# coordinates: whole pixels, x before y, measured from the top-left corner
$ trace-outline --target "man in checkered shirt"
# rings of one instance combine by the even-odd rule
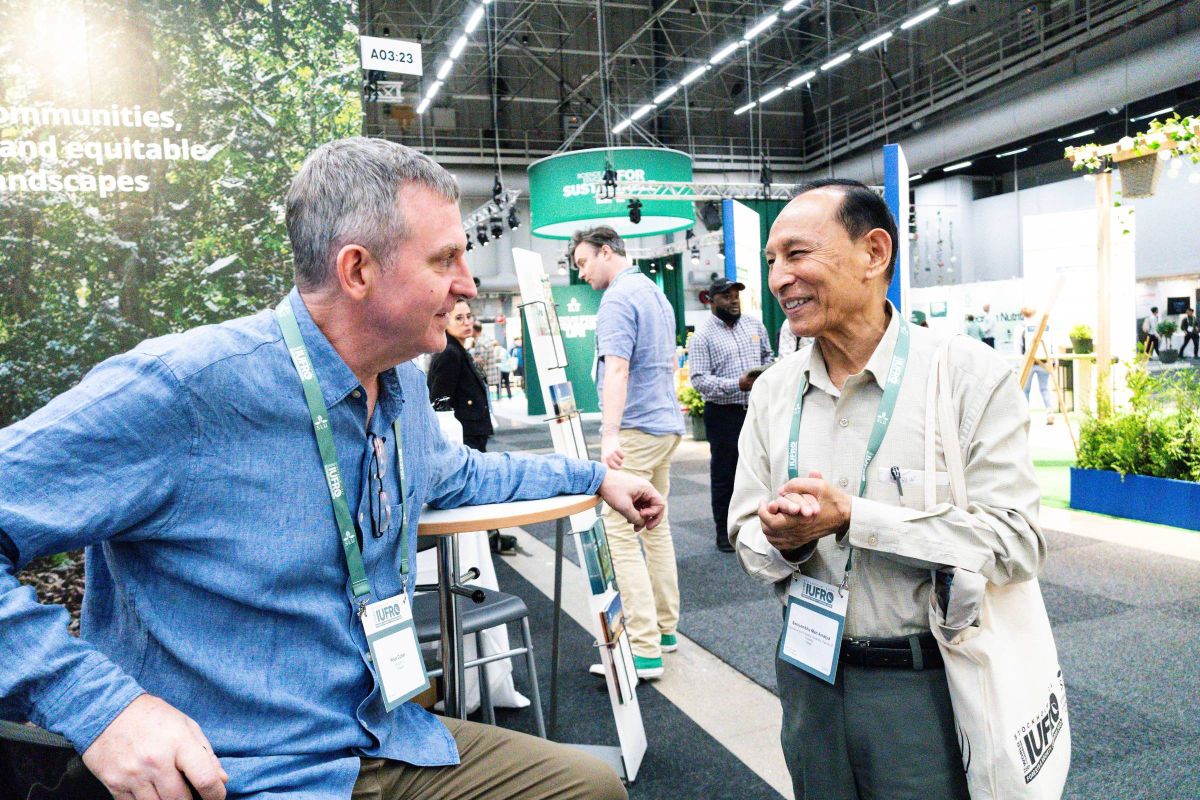
[[[773,355],[764,324],[754,317],[741,317],[740,292],[745,286],[720,277],[708,288],[712,316],[700,325],[689,344],[690,381],[705,400],[704,419],[711,452],[710,469],[711,499],[718,551],[732,552],[733,548],[728,539],[727,516],[738,460],[738,439],[745,418],[750,388],[763,367],[772,363]]]

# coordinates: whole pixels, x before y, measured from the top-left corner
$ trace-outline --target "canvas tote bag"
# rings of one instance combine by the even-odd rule
[[[1064,682],[1050,625],[1037,579],[997,586],[978,574],[949,567],[940,578],[950,577],[948,615],[941,608],[935,591],[930,592],[929,623],[942,653],[971,800],[1048,800],[1062,795],[1070,763],[1071,743]],[[946,356],[950,343],[949,339],[937,350],[927,389],[925,440],[925,507],[935,505],[935,414],[955,505],[965,509],[968,505],[957,415],[954,411]]]

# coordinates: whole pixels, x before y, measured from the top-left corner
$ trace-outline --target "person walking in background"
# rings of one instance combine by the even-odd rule
[[[983,334],[981,326],[974,315],[968,314],[966,318],[965,334],[981,342],[983,341]]]
[[[459,300],[452,310],[446,332],[446,348],[431,358],[427,380],[430,400],[438,410],[451,409],[463,428],[463,443],[480,452],[486,452],[488,439],[494,432],[489,408],[487,387],[480,371],[468,351],[474,344],[474,315],[467,300]]]
[[[670,495],[670,459],[678,446],[685,427],[674,388],[676,334],[674,313],[663,292],[628,259],[623,241],[611,227],[602,226],[576,232],[570,242],[568,255],[583,280],[603,294],[596,318],[597,386],[602,413],[601,459],[609,468],[649,479],[665,499]],[[604,517],[614,567],[620,588],[637,676],[654,679],[664,673],[662,654],[677,648],[676,631],[679,615],[679,592],[675,554],[667,511],[656,529],[639,532],[616,514],[606,511]]]
[[[473,336],[474,344],[470,349],[470,353],[483,378],[487,387],[495,387],[499,385],[499,365],[496,358],[496,341],[485,334],[482,323],[476,319],[473,325]]]
[[[1180,328],[1184,335],[1183,341],[1180,352],[1182,357],[1186,357],[1186,348],[1190,341],[1193,346],[1193,358],[1200,358],[1200,328],[1198,328],[1198,322],[1194,308],[1189,307],[1181,322]]]
[[[517,384],[519,388],[524,389],[524,350],[522,337],[518,336],[514,338],[514,345],[510,352],[510,355],[514,361],[513,373],[517,379]]]
[[[1158,326],[1161,321],[1159,314],[1159,308],[1156,306],[1151,308],[1150,314],[1142,320],[1142,332],[1145,338],[1145,342],[1144,346],[1146,354],[1157,356],[1159,353],[1160,341],[1158,334]]]
[[[982,341],[990,347],[995,348],[995,316],[990,312],[990,303],[984,303],[982,307],[983,312],[978,318]]]
[[[1051,378],[1049,370],[1054,366],[1052,362],[1035,354],[1030,374],[1025,383],[1024,390],[1027,400],[1030,398],[1033,381],[1037,380],[1046,411],[1046,425],[1054,425],[1054,415],[1058,405],[1052,401],[1049,383]],[[1023,356],[1033,347],[1038,325],[1034,318],[1036,310],[1030,307],[1024,307],[1020,310],[1024,320],[1022,335],[1021,352]],[[1048,324],[1042,335],[1041,344],[1048,348],[1050,330]]]
[[[722,277],[713,282],[707,291],[712,315],[701,324],[689,343],[690,382],[705,400],[703,416],[710,447],[710,487],[712,512],[716,528],[716,548],[723,552],[734,552],[727,533],[727,515],[738,459],[738,440],[746,414],[749,391],[764,367],[772,363],[773,355],[768,342],[766,329],[760,320],[741,315],[740,292],[745,286]]]
[[[494,348],[494,360],[498,366],[499,381],[496,387],[496,400],[501,399],[501,393],[502,389],[506,391],[508,399],[512,398],[511,376],[512,368],[510,362],[510,357],[508,351],[497,341]]]

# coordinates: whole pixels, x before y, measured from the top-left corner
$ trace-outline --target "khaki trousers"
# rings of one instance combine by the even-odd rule
[[[604,519],[613,565],[620,591],[633,654],[646,658],[660,658],[661,634],[675,634],[679,616],[679,593],[676,561],[668,517],[669,505],[656,529],[636,533],[632,525],[618,513],[606,507]],[[635,429],[620,430],[619,439],[624,456],[622,471],[649,480],[666,501],[670,490],[670,460],[681,439],[679,435],[654,436]]]
[[[351,800],[500,800],[511,798],[526,800],[626,800],[627,794],[617,774],[604,762],[576,748],[505,729],[452,718],[440,718],[457,741],[461,762],[458,766],[420,767],[379,758],[364,758]]]

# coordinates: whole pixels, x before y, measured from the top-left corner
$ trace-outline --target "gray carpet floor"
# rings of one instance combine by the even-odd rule
[[[1051,552],[1040,579],[1066,677],[1073,732],[1072,768],[1065,797],[1075,800],[1200,799],[1200,564],[1054,531],[1045,531]],[[673,462],[670,515],[680,574],[681,632],[765,688],[775,691],[774,652],[780,625],[779,609],[768,588],[750,580],[730,555],[717,552],[710,508],[707,457],[690,457]],[[770,796],[774,793],[649,686],[639,689],[652,745],[642,777],[630,792],[632,798],[734,798]],[[523,427],[505,423],[488,449],[550,452],[550,437],[543,426]],[[533,630],[549,630],[549,605],[539,603]],[[531,526],[529,531],[553,546],[553,524]],[[584,425],[589,443],[598,443],[597,424]],[[593,741],[607,739],[600,731]],[[564,687],[565,703],[572,694]]]

